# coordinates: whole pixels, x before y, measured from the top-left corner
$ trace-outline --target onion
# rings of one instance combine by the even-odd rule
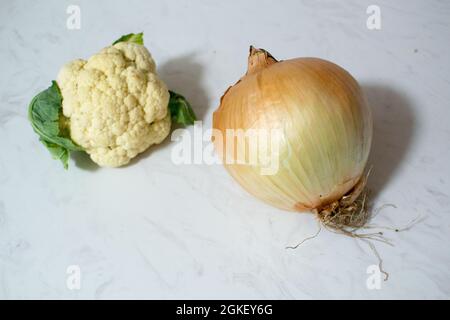
[[[360,197],[364,188],[366,177],[364,171],[370,149],[372,137],[372,116],[366,99],[358,83],[347,71],[335,64],[318,58],[298,58],[279,62],[264,50],[251,47],[249,56],[247,73],[234,85],[229,88],[221,98],[220,105],[213,115],[213,127],[221,137],[228,137],[226,132],[236,131],[263,130],[270,131],[277,130],[281,133],[277,137],[266,135],[267,141],[258,140],[259,149],[249,148],[251,141],[250,134],[244,137],[244,146],[236,146],[236,137],[219,141],[217,134],[213,136],[215,148],[225,167],[238,183],[254,196],[275,207],[293,211],[312,211],[330,216],[347,211],[356,212],[362,205],[355,205]],[[279,164],[277,171],[272,174],[262,174],[265,163],[258,154],[256,163],[244,163],[239,160],[239,152],[247,151],[245,160],[261,148],[272,153],[276,152]],[[338,222],[351,225],[348,219]],[[274,142],[279,145],[274,149]]]

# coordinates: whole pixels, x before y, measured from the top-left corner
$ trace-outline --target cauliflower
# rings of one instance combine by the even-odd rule
[[[171,124],[170,114],[168,110],[169,94],[167,87],[158,77],[155,71],[155,64],[149,52],[144,46],[130,42],[120,42],[112,46],[107,47],[87,60],[75,60],[65,65],[59,73],[57,79],[63,98],[62,105],[63,113],[70,121],[71,139],[86,150],[94,162],[102,166],[115,167],[125,165],[138,154],[144,151],[151,145],[161,143],[169,133]]]
[[[55,158],[60,159],[66,168],[69,152],[82,150],[88,153],[93,161],[101,166],[116,167],[127,164],[131,159],[151,146],[162,142],[169,134],[172,120],[182,124],[192,124],[195,118],[188,102],[181,96],[168,90],[165,84],[157,76],[155,63],[149,51],[143,46],[142,34],[131,34],[122,37],[112,45],[105,48],[87,60],[75,60],[64,65],[59,72],[56,83],[36,96],[30,105],[29,116],[34,129],[40,136],[41,140]]]

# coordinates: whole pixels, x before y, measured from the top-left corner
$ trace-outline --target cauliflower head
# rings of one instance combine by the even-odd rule
[[[84,149],[90,156],[92,160],[101,166],[116,167],[127,164],[131,159],[151,146],[162,142],[170,132],[171,122],[171,116],[168,107],[170,94],[166,86],[158,77],[156,73],[155,63],[147,49],[142,45],[130,42],[121,42],[105,48],[87,60],[75,60],[63,66],[58,75],[57,80],[63,98],[62,107],[64,116],[70,119],[70,135],[73,141]]]

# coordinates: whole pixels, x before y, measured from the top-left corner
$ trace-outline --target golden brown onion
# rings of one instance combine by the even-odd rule
[[[244,138],[245,144],[236,143],[237,139],[225,139],[219,142],[217,136],[213,137],[216,150],[228,171],[245,189],[258,198],[278,208],[297,211],[320,209],[338,200],[350,192],[362,177],[370,149],[372,137],[372,116],[366,100],[356,80],[346,71],[337,65],[328,61],[316,58],[298,58],[279,62],[264,50],[251,47],[248,64],[248,71],[236,84],[228,89],[221,99],[220,106],[213,114],[213,128],[219,130],[224,138],[228,129],[234,129],[279,130],[280,136],[270,139],[264,144],[258,144],[259,151],[275,152],[276,148],[271,148],[271,142],[278,142],[278,170],[273,174],[262,174],[262,170],[268,164],[258,157],[258,161],[251,163],[236,163],[238,153],[246,150],[246,161],[252,154],[249,147],[251,143],[249,135]]]

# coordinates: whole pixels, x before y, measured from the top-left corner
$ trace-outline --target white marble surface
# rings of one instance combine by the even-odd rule
[[[279,4],[271,0],[232,1],[0,1],[0,298],[273,298],[277,299],[308,298],[450,298],[450,293],[450,107],[450,2],[440,1],[284,1]],[[396,247],[378,246],[391,278],[377,290],[369,290],[366,284],[368,266],[378,262],[366,245],[325,231],[293,252],[284,248],[316,232],[317,224],[313,215],[289,213],[268,207],[248,195],[218,166],[172,164],[170,154],[174,144],[168,142],[123,169],[98,169],[82,156],[72,159],[67,173],[40,145],[27,120],[27,104],[35,94],[48,86],[62,64],[74,58],[90,56],[122,33],[145,31],[145,42],[157,61],[160,74],[170,87],[186,95],[207,128],[223,91],[244,73],[249,43],[265,48],[281,59],[303,56],[316,56],[332,60],[350,71],[360,82],[368,94],[375,116],[375,138],[370,161],[374,168],[371,178],[375,206],[393,202],[398,208],[385,210],[375,219],[378,224],[402,226],[419,215],[426,219],[409,231],[391,235]],[[81,7],[81,30],[68,30],[66,9],[72,3]],[[381,8],[381,30],[368,30],[366,9],[372,3]],[[78,265],[81,270],[81,290],[69,290],[66,285],[68,265]]]

